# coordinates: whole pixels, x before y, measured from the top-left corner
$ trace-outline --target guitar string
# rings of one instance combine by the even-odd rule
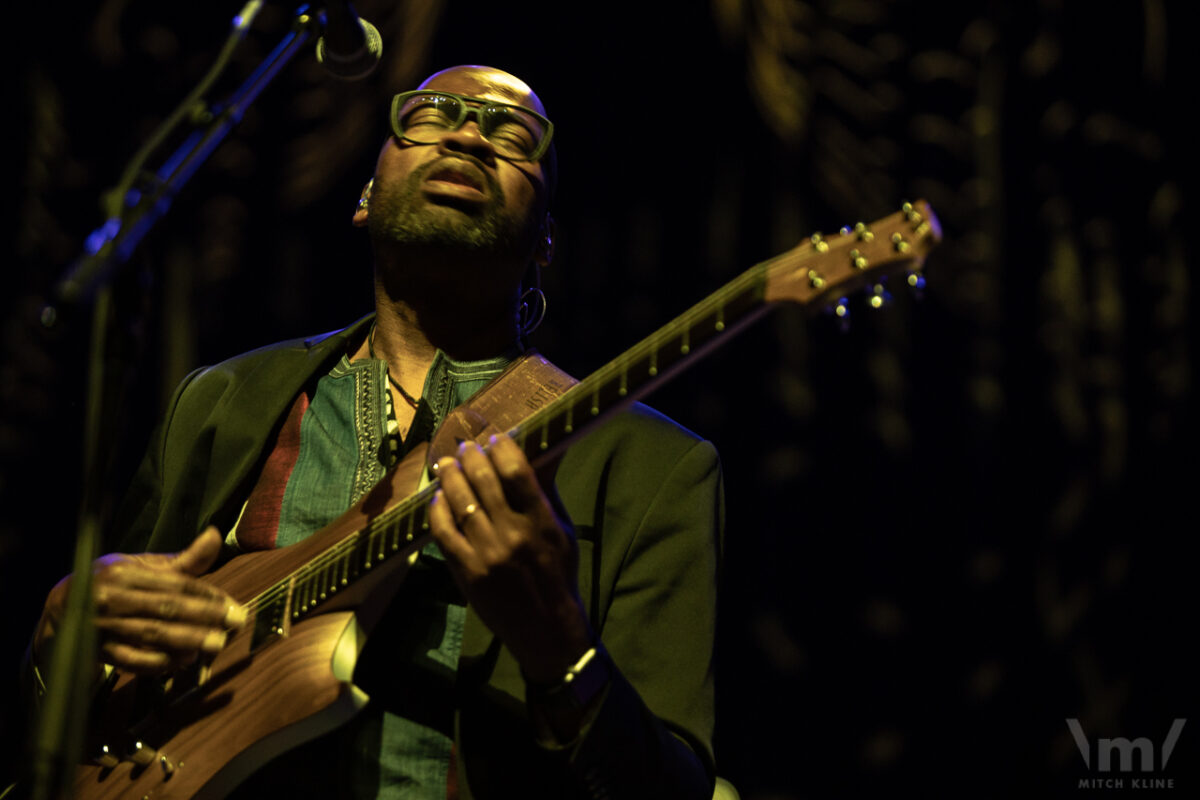
[[[362,529],[351,533],[323,551],[315,558],[287,575],[246,603],[249,610],[256,611],[284,597],[290,588],[336,561],[347,559],[359,549],[365,536],[370,544],[371,537],[388,531],[393,522],[402,522],[408,516],[419,513],[421,506],[426,504],[440,484],[435,477],[426,487],[390,509],[383,512]]]
[[[339,561],[348,561],[366,543],[369,547],[380,533],[386,534],[394,522],[401,522],[407,517],[419,512],[419,506],[425,502],[431,492],[423,490],[405,501],[382,513],[362,529],[351,533],[332,545],[311,561],[291,573],[254,599],[253,603],[274,602],[292,586],[315,576],[317,572]]]

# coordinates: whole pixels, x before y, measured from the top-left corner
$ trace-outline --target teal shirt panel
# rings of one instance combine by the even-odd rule
[[[365,710],[343,728],[318,742],[326,769],[315,770],[325,776],[340,771],[351,797],[390,800],[445,800],[452,766],[453,730],[452,688],[461,648],[465,612],[436,544],[427,545],[361,657],[354,679],[373,698]],[[285,490],[276,545],[296,544],[340,515],[385,475],[393,459],[430,437],[448,412],[466,401],[504,370],[515,353],[484,361],[457,362],[439,350],[430,369],[410,432],[400,448],[388,447],[390,399],[386,366],[381,360],[342,358],[327,375],[321,377],[301,424],[300,451]],[[290,762],[314,759],[316,749],[309,745],[283,757]]]

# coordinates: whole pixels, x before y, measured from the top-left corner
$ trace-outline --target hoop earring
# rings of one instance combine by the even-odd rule
[[[517,324],[521,335],[525,337],[532,333],[542,322],[547,312],[548,304],[546,296],[540,287],[540,268],[534,266],[535,284],[524,291],[520,296],[517,314]]]
[[[540,325],[545,316],[548,304],[544,292],[538,287],[533,287],[522,293],[518,314],[518,325],[522,336],[528,336]]]

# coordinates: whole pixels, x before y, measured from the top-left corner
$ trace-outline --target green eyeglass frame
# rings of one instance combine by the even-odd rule
[[[497,102],[492,100],[436,90],[412,90],[395,95],[391,103],[390,124],[393,133],[400,139],[417,144],[432,144],[437,142],[416,140],[407,135],[401,123],[400,112],[411,98],[424,95],[449,98],[458,102],[458,119],[446,127],[446,131],[457,131],[473,116],[482,136],[496,147],[497,143],[490,138],[493,128],[492,120],[498,110],[513,114],[518,118],[528,117],[542,126],[542,133],[532,152],[527,155],[516,155],[498,150],[497,155],[510,161],[525,161],[536,162],[544,156],[552,139],[554,127],[552,122],[540,114],[520,105]],[[537,131],[525,125],[536,136]]]

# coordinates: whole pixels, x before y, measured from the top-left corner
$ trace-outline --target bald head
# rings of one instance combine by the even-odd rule
[[[416,88],[423,89],[429,88],[450,90],[445,84],[463,78],[470,79],[478,86],[486,87],[482,93],[477,89],[475,95],[477,96],[523,106],[546,116],[545,109],[541,101],[529,86],[519,78],[496,68],[479,65],[459,65],[442,70],[431,75]]]

